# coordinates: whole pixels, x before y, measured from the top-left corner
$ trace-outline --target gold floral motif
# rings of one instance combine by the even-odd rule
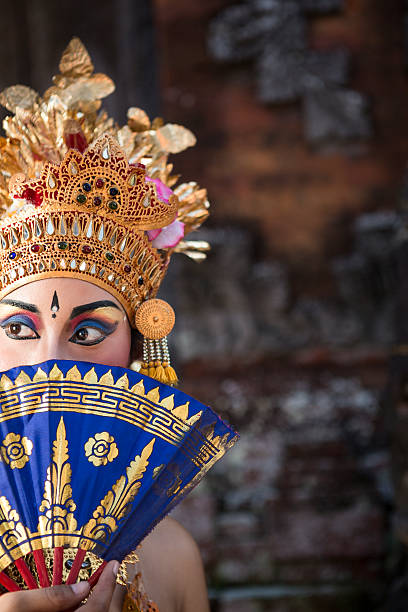
[[[22,469],[28,461],[33,449],[33,444],[31,440],[25,436],[21,438],[21,435],[10,432],[6,436],[0,448],[0,452],[2,460],[9,465],[11,469]]]
[[[203,413],[197,406],[190,406],[189,402],[178,406],[175,394],[163,397],[159,386],[146,391],[142,380],[132,386],[132,382],[127,375],[116,376],[114,369],[99,375],[92,366],[83,373],[75,366],[66,372],[59,369],[57,364],[51,365],[48,373],[38,366],[27,373],[23,371],[15,381],[3,375],[0,379],[0,422],[45,411],[61,414],[66,411],[81,414],[110,417],[130,423],[138,431],[142,430],[153,438],[125,469],[122,476],[115,482],[106,483],[106,492],[87,523],[78,525],[74,515],[76,504],[72,496],[71,481],[72,477],[64,419],[60,417],[46,478],[43,498],[39,511],[39,523],[35,532],[22,524],[16,510],[4,496],[0,496],[0,572],[10,566],[11,559],[19,559],[33,550],[60,546],[85,549],[91,552],[103,542],[108,543],[112,533],[120,527],[141,487],[141,482],[149,464],[153,464],[149,470],[153,477],[153,486],[157,486],[171,497],[169,509],[191,489],[237,439],[231,432],[221,437],[214,426],[196,429],[194,425]],[[178,470],[172,469],[170,474],[162,474],[163,466],[152,461],[153,446],[157,438],[177,447],[184,456],[197,467],[197,474],[192,481],[183,487]]]
[[[96,433],[88,439],[84,446],[85,454],[89,462],[96,466],[106,465],[108,462],[112,462],[118,455],[119,452],[113,436],[109,435],[109,433],[105,431],[105,432]]]
[[[45,483],[43,500],[40,506],[39,510],[41,514],[39,518],[38,529],[40,532],[49,531],[56,533],[67,531],[71,532],[75,530],[77,526],[77,522],[73,514],[76,505],[72,497],[72,490],[71,486],[72,470],[69,462],[68,445],[63,417],[61,417],[57,430],[57,437],[53,444],[53,455],[52,462],[47,470],[47,477]]]
[[[121,476],[106,495],[94,512],[93,517],[83,528],[83,535],[88,538],[105,542],[109,541],[111,534],[117,529],[119,521],[129,512],[131,503],[136,496],[140,488],[142,479],[148,465],[148,460],[152,452],[155,441],[154,437],[135,458],[126,469],[126,474]]]
[[[3,544],[10,548],[14,546],[19,542],[26,537],[27,534],[26,529],[20,520],[18,512],[12,508],[9,502],[5,496],[0,496],[0,534]]]
[[[126,474],[119,478],[94,511],[92,519],[82,527],[77,528],[77,522],[73,514],[76,505],[72,497],[71,481],[72,473],[69,462],[68,447],[64,422],[62,416],[57,429],[56,439],[53,444],[53,459],[47,471],[43,500],[39,508],[40,514],[37,532],[32,532],[21,523],[18,512],[11,505],[5,496],[0,496],[0,572],[9,566],[11,558],[17,559],[38,548],[46,549],[55,546],[69,546],[74,549],[84,548],[90,551],[97,542],[106,542],[119,525],[120,520],[130,511],[130,505],[139,491],[142,479],[148,465],[155,441],[153,438],[126,468]]]

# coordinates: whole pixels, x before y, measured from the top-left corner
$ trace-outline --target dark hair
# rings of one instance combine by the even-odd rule
[[[139,360],[142,358],[143,337],[137,329],[131,328],[131,344],[130,357],[130,361]]]

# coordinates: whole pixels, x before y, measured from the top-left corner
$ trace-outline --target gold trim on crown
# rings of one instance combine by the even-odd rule
[[[124,307],[133,325],[135,309],[143,301],[154,296],[166,271],[168,260],[162,258],[159,252],[150,245],[145,230],[162,228],[172,222],[177,214],[178,197],[172,194],[167,203],[158,197],[155,184],[145,180],[146,175],[143,167],[129,165],[123,152],[110,135],[100,137],[84,154],[70,149],[60,165],[45,163],[40,179],[33,181],[23,181],[20,175],[11,181],[12,196],[22,200],[21,210],[0,222],[0,297],[29,282],[51,276],[72,276],[96,284],[114,294]]]
[[[135,310],[140,303],[155,296],[174,252],[184,253],[195,261],[205,260],[208,242],[190,239],[189,234],[200,227],[210,212],[206,191],[193,181],[179,184],[168,157],[196,144],[195,136],[183,126],[164,122],[159,116],[151,121],[141,108],[129,107],[126,125],[118,125],[101,107],[101,100],[114,90],[114,83],[104,74],[94,73],[94,66],[86,49],[78,38],[73,38],[63,53],[53,85],[42,94],[24,85],[11,86],[0,92],[0,103],[12,113],[2,122],[6,137],[0,137],[0,299],[15,288],[44,277],[69,276],[91,282],[109,291],[122,303],[133,326]],[[145,234],[145,230],[158,230],[169,225],[176,218],[183,225],[184,237],[177,243],[177,233],[162,250],[155,249]],[[101,187],[94,185],[98,177],[104,181]],[[21,204],[25,199],[33,204],[24,208]],[[90,191],[84,191],[83,183],[89,183]],[[168,199],[161,194],[173,190]],[[111,196],[111,187],[119,191]]]
[[[130,166],[123,151],[109,134],[105,134],[99,138],[82,154],[76,149],[69,149],[60,165],[45,163],[39,180],[20,182],[12,185],[15,191],[10,193],[12,197],[23,197],[24,191],[32,189],[37,195],[41,208],[60,211],[97,212],[98,216],[102,216],[137,230],[149,230],[165,227],[175,219],[178,209],[178,199],[176,195],[170,195],[169,202],[164,202],[158,198],[154,182],[146,181],[146,171],[141,165]]]

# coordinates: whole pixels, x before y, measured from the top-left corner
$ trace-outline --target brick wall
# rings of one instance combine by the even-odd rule
[[[395,420],[395,405],[401,378],[393,382],[395,394],[390,397],[388,353],[401,336],[395,328],[395,298],[400,290],[396,269],[395,240],[401,219],[394,213],[400,196],[408,150],[405,104],[408,83],[404,53],[404,3],[353,1],[337,4],[337,10],[308,12],[305,22],[308,49],[328,53],[335,49],[347,50],[351,57],[346,86],[365,97],[372,134],[353,139],[326,138],[324,142],[311,142],[305,133],[305,104],[301,99],[276,105],[259,101],[255,61],[217,62],[210,55],[208,41],[211,26],[225,8],[239,3],[217,0],[198,2],[155,0],[163,113],[166,119],[190,126],[198,137],[198,147],[177,157],[177,172],[208,187],[213,206],[212,219],[201,235],[215,245],[207,263],[198,268],[188,262],[176,262],[163,292],[175,306],[179,316],[173,342],[185,389],[213,406],[240,429],[242,440],[176,513],[197,537],[204,555],[215,610],[275,611],[400,610],[401,600],[390,585],[393,575],[401,575],[402,544],[390,537],[394,490],[405,474],[405,421]],[[400,465],[391,478],[389,432],[396,431]]]

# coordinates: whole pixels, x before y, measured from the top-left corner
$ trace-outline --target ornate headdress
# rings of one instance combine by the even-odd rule
[[[184,240],[187,234],[200,226],[208,215],[207,191],[191,181],[173,188],[179,177],[171,175],[172,165],[168,163],[168,156],[195,144],[194,134],[180,125],[163,124],[161,118],[151,122],[141,109],[129,108],[127,126],[119,127],[100,108],[100,100],[114,90],[114,83],[106,75],[96,74],[89,56],[79,39],[73,38],[60,61],[60,74],[54,77],[54,85],[41,97],[30,88],[19,85],[6,89],[0,96],[0,103],[14,114],[5,119],[4,126],[7,137],[0,140],[0,299],[21,285],[48,276],[69,276],[88,281],[106,289],[116,297],[126,310],[131,325],[137,328],[145,338],[142,372],[169,384],[178,379],[170,366],[166,337],[174,325],[174,311],[165,301],[154,299],[174,251],[183,252],[197,260],[204,258],[208,246],[205,242]]]

